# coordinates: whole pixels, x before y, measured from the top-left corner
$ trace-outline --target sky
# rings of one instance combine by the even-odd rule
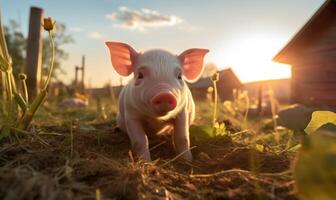
[[[66,25],[69,33],[73,36],[75,43],[62,46],[71,55],[63,64],[63,68],[67,74],[61,78],[68,84],[74,77],[74,66],[80,65],[82,55],[86,55],[86,83],[93,87],[101,87],[108,83],[115,85],[120,84],[120,78],[114,71],[111,65],[109,54],[104,42],[109,40],[127,43],[139,51],[143,51],[154,48],[166,49],[178,55],[188,48],[206,48],[210,50],[205,60],[206,63],[215,63],[219,69],[232,68],[242,82],[247,82],[290,77],[290,66],[271,62],[272,58],[282,49],[324,2],[323,0],[197,0],[49,0],[0,0],[1,14],[5,25],[12,19],[19,22],[22,32],[27,35],[28,28],[29,10],[32,5],[43,8],[46,16],[51,16],[58,22]],[[128,79],[123,77],[124,82]]]

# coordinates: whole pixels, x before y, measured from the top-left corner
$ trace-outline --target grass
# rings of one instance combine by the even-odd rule
[[[288,130],[279,130],[279,142],[277,142],[271,119],[249,120],[250,127],[236,121],[232,121],[230,116],[224,113],[224,108],[219,105],[217,121],[225,124],[226,135],[212,135],[206,127],[211,127],[212,119],[212,109],[208,107],[208,102],[196,102],[196,123],[191,129],[191,140],[192,150],[195,160],[191,163],[182,161],[176,156],[169,135],[162,135],[150,139],[150,146],[153,163],[147,164],[135,162],[129,150],[130,144],[127,136],[116,129],[116,105],[111,105],[109,100],[103,100],[101,105],[105,107],[107,118],[101,117],[101,109],[94,106],[82,109],[59,109],[52,103],[47,102],[37,113],[30,136],[22,138],[11,137],[1,142],[0,149],[0,199],[20,199],[29,198],[44,199],[48,198],[53,199],[150,199],[154,198],[213,199],[221,198],[228,199],[296,199],[293,176],[290,170],[290,163],[294,159],[301,136]]]
[[[54,55],[54,45],[51,32],[55,23],[51,18],[45,18],[43,26],[48,31],[53,52],[49,74],[40,93],[29,106],[25,74],[20,74],[21,93],[17,91],[11,68],[11,61],[7,51],[2,27],[0,31],[0,66],[3,90],[0,111],[1,116],[0,137],[0,199],[130,199],[296,199],[300,198],[305,199],[334,199],[336,156],[336,138],[330,134],[314,134],[310,136],[285,129],[278,129],[275,118],[277,101],[270,92],[272,116],[266,117],[257,116],[248,118],[250,99],[246,92],[234,91],[234,100],[219,103],[216,85],[218,78],[217,72],[212,78],[214,85],[214,99],[196,103],[196,116],[195,123],[190,129],[191,148],[194,158],[193,162],[187,162],[179,159],[182,154],[176,155],[169,134],[150,137],[150,151],[154,161],[150,164],[134,160],[130,147],[130,142],[126,134],[119,131],[116,125],[116,110],[115,99],[94,98],[89,107],[62,109],[51,98],[43,105],[47,97],[47,91],[53,69]],[[336,122],[336,113],[317,112],[309,130],[315,130],[322,124]]]
[[[22,90],[20,93],[17,89],[12,67],[12,61],[10,55],[8,54],[7,47],[4,35],[4,32],[0,18],[0,78],[3,80],[0,86],[3,91],[2,99],[0,101],[0,118],[1,116],[0,125],[0,139],[10,136],[12,134],[20,134],[28,130],[36,112],[44,102],[48,92],[49,81],[50,81],[53,70],[54,58],[55,50],[52,33],[53,28],[55,23],[53,22],[51,18],[45,18],[43,28],[48,32],[50,41],[50,46],[52,50],[51,64],[50,66],[49,73],[44,84],[43,88],[40,93],[33,98],[32,103],[28,102],[28,93],[26,83],[26,78],[27,78],[25,74],[20,74],[19,77],[22,86]]]

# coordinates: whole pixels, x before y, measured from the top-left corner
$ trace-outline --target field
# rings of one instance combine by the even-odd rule
[[[88,108],[76,109],[61,109],[52,104],[45,104],[38,112],[31,132],[10,137],[0,142],[0,199],[179,199],[297,199],[291,167],[292,162],[295,158],[296,152],[301,135],[285,129],[274,131],[272,121],[270,117],[248,119],[246,124],[223,112],[221,103],[219,107],[218,122],[225,122],[225,128],[221,127],[220,134],[212,135],[207,125],[211,124],[212,108],[210,102],[196,102],[197,107],[196,122],[191,128],[191,144],[194,161],[190,163],[180,160],[174,152],[169,135],[161,135],[150,139],[151,154],[154,161],[150,164],[137,162],[132,156],[128,137],[116,128],[116,106],[112,104],[110,100],[104,100],[102,104],[105,108],[104,112],[94,106],[94,101]]]

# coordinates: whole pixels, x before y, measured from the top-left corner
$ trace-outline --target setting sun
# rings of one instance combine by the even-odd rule
[[[272,62],[272,58],[277,51],[279,51],[279,47],[278,44],[282,42],[266,35],[261,35],[253,36],[249,35],[247,36],[241,36],[242,39],[235,41],[230,44],[226,44],[227,48],[225,50],[221,49],[218,49],[218,53],[214,55],[213,60],[219,67],[231,67],[243,83],[263,80],[278,79],[283,78],[287,78],[291,77],[290,66],[288,65]]]

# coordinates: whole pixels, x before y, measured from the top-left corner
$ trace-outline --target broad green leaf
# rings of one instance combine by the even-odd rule
[[[300,149],[297,160],[294,166],[294,174],[296,186],[297,186],[299,199],[304,200],[332,200],[336,199],[336,181],[336,137],[332,135],[333,133],[320,131],[316,134],[311,134],[306,138],[302,148]]]
[[[311,120],[307,126],[304,131],[308,134],[311,134],[317,130],[322,126],[328,123],[332,123],[332,124],[336,125],[336,113],[329,111],[316,111],[312,113],[312,117]]]

